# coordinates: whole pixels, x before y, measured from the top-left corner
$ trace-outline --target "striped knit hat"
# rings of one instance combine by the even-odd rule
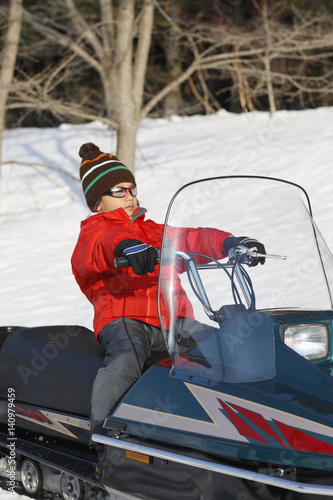
[[[129,182],[136,185],[135,179],[131,171],[114,155],[101,152],[97,145],[91,143],[85,143],[80,147],[79,154],[82,159],[80,170],[80,177],[82,182],[82,186],[88,207],[93,211],[96,204],[100,197],[108,190],[117,184],[123,182]]]

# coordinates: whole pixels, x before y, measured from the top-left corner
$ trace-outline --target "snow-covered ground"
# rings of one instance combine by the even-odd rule
[[[80,162],[78,151],[83,142],[95,142],[104,152],[115,152],[115,136],[104,125],[95,122],[87,125],[75,126],[64,124],[55,129],[19,129],[5,131],[3,161],[16,163],[3,165],[0,180],[0,325],[19,325],[26,326],[54,324],[80,324],[92,328],[92,308],[80,291],[71,273],[70,258],[78,236],[80,221],[88,215],[78,175]],[[268,114],[259,112],[237,115],[222,111],[210,116],[174,117],[167,119],[144,119],[139,130],[136,169],[140,203],[148,209],[148,217],[162,223],[169,200],[180,186],[195,179],[220,175],[256,174],[282,178],[301,184],[310,196],[314,217],[329,247],[333,250],[333,108],[320,108],[316,110],[279,112],[271,119]],[[12,500],[20,497],[0,490],[0,500]]]
[[[17,494],[18,493],[13,493],[0,489],[0,500],[13,500],[11,499],[20,500],[30,500],[32,499],[26,496]]]

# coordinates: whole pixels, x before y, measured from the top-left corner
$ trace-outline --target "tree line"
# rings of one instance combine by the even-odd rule
[[[314,107],[333,104],[333,9],[330,0],[319,2],[308,0],[214,0],[210,2],[198,0],[41,0],[9,0],[8,5],[0,7],[1,49],[0,84],[0,138],[4,127],[33,126],[54,126],[65,120],[73,124],[99,119],[117,132],[117,155],[133,169],[138,127],[144,117],[170,116],[174,114],[213,113],[222,108],[240,112],[249,112],[257,109],[270,111],[271,115],[278,109]]]

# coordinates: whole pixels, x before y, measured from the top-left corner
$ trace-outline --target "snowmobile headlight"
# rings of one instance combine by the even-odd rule
[[[324,323],[305,323],[303,324],[299,324],[287,326],[284,331],[284,341],[288,346],[307,359],[312,361],[327,358],[329,354],[329,334],[328,325]]]

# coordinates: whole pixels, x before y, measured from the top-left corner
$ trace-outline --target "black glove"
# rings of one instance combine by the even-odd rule
[[[144,243],[139,240],[133,239],[127,239],[122,241],[115,247],[115,254],[117,257],[126,256],[127,259],[135,274],[140,275],[146,274],[154,271],[154,267],[156,263],[156,250],[152,247]]]
[[[250,249],[254,249],[257,252],[261,254],[266,254],[266,251],[264,245],[258,241],[254,239],[243,236],[241,237],[236,237],[232,236],[226,238],[223,243],[224,249],[227,254],[231,248],[235,248],[239,245],[242,245]],[[251,257],[251,261],[250,265],[251,267],[256,266],[259,262],[262,266],[265,262],[265,257]]]

